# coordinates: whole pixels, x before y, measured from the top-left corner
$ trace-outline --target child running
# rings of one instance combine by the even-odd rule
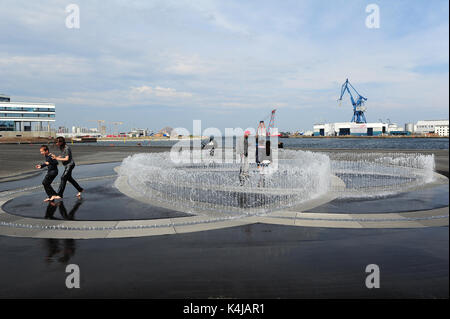
[[[71,149],[66,143],[64,137],[56,137],[56,146],[58,146],[61,152],[60,156],[53,155],[52,158],[56,160],[61,161],[64,166],[64,171],[61,177],[61,182],[57,194],[51,198],[52,200],[57,199],[63,198],[63,196],[67,181],[69,181],[78,191],[77,197],[81,199],[81,193],[83,192],[83,188],[76,182],[72,176],[72,171],[75,167],[75,163],[72,157]]]
[[[46,202],[51,201],[53,197],[57,195],[57,194],[51,185],[54,180],[58,174],[58,170],[57,166],[59,162],[51,157],[54,155],[50,153],[47,145],[42,145],[40,148],[40,152],[45,158],[44,163],[35,166],[37,169],[41,169],[47,167],[47,173],[42,182],[42,183],[47,194],[47,198],[43,201]]]

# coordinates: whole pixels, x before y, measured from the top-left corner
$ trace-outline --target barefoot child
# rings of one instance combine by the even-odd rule
[[[52,154],[50,153],[47,145],[42,145],[40,148],[41,155],[45,156],[45,161],[41,164],[36,166],[37,169],[41,169],[47,166],[47,173],[42,183],[46,192],[48,197],[44,200],[45,202],[50,201],[52,197],[57,195],[51,184],[58,174],[58,170],[57,165],[58,165],[58,161],[52,158]]]
[[[71,149],[66,143],[64,137],[56,137],[56,146],[58,146],[61,152],[60,156],[51,155],[54,160],[62,161],[64,167],[64,171],[61,177],[61,182],[59,187],[58,192],[52,199],[58,199],[63,198],[63,196],[67,181],[70,182],[78,191],[77,197],[81,199],[81,194],[84,190],[75,180],[72,176],[72,171],[75,167],[75,163],[72,157]]]

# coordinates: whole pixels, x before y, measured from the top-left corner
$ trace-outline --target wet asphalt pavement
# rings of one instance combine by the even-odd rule
[[[138,238],[75,240],[17,238],[0,236],[0,298],[114,298],[448,298],[449,276],[449,227],[436,227],[412,229],[349,229],[300,227],[254,224],[244,226],[201,232]],[[112,178],[85,183],[89,191],[73,216],[82,219],[94,216],[108,219],[122,212],[140,211],[139,217],[152,212],[152,208],[129,200],[124,201],[112,186]],[[27,198],[18,199],[9,209],[35,214],[42,219],[47,209],[39,200],[44,190],[37,189],[31,196],[32,205],[26,206]],[[80,267],[81,289],[68,289],[65,285],[66,276],[65,267],[69,264],[76,264]],[[365,285],[366,274],[365,267],[369,264],[377,264],[380,268],[380,289],[368,289]],[[73,197],[74,191],[69,184],[65,204],[67,217],[77,203]],[[95,167],[96,176],[109,175],[114,164]],[[89,165],[78,167],[76,172],[80,178],[90,169]],[[154,216],[163,217],[172,212],[154,210]],[[58,208],[54,216],[58,218],[64,217]]]

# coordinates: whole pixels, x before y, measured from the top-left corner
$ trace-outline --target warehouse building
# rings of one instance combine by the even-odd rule
[[[399,127],[395,124],[381,123],[365,123],[343,122],[334,123],[314,124],[314,136],[343,136],[347,135],[356,136],[376,136],[386,134],[407,134],[403,129]]]

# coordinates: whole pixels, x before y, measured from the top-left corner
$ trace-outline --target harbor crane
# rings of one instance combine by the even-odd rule
[[[98,128],[98,133],[103,135],[106,134],[106,127],[101,124],[104,124],[105,122],[105,120],[87,120],[90,122],[97,122]]]
[[[275,115],[276,109],[273,109],[271,112],[270,120],[269,123],[267,133],[268,136],[276,134],[275,133],[274,131],[273,133],[275,121]]]
[[[338,101],[342,101],[342,99],[346,91],[350,96],[351,101],[353,108],[353,116],[351,122],[360,123],[367,123],[364,112],[367,110],[363,103],[368,100],[364,96],[360,95],[356,89],[351,85],[348,79],[346,79],[345,83],[342,85],[340,99],[339,97]],[[351,92],[350,88],[356,93],[355,98],[356,96],[356,102],[354,97]]]
[[[264,134],[267,136],[279,136],[278,132],[274,132],[275,119],[275,115],[276,109],[273,109],[270,114],[270,118],[269,123],[266,130],[264,120],[268,120],[268,117],[261,121],[260,122],[258,126],[259,134],[259,135]]]
[[[113,123],[115,130],[114,128],[114,133],[112,133],[118,136],[119,135],[118,126],[123,124],[123,122],[119,122],[121,121],[117,122],[111,122],[112,125]]]

